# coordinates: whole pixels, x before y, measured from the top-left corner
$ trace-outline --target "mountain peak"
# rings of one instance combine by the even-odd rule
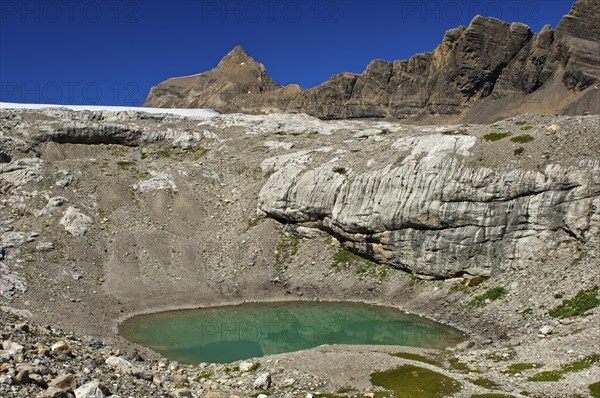
[[[228,54],[229,55],[244,56],[248,56],[247,52],[239,45],[238,45],[232,49]]]
[[[219,63],[220,67],[233,64],[252,63],[256,64],[256,61],[248,55],[242,47],[238,45],[231,50]]]

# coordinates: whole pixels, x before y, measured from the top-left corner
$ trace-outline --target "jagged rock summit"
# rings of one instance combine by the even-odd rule
[[[234,98],[240,96],[249,97],[266,91],[270,91],[282,87],[269,77],[263,64],[257,62],[247,54],[241,46],[237,46],[224,57],[215,68],[207,72],[195,75],[169,79],[152,89],[144,106],[150,107],[197,108],[211,108],[226,112],[235,110],[232,103]]]
[[[274,112],[301,112],[324,119],[359,118],[391,118],[415,120],[444,120],[456,122],[490,122],[520,113],[577,114],[600,113],[600,98],[598,87],[600,79],[600,0],[578,0],[554,31],[548,24],[538,33],[533,33],[527,25],[520,23],[507,23],[494,18],[476,16],[467,27],[461,26],[446,33],[441,43],[431,52],[416,55],[407,60],[390,62],[379,60],[372,61],[361,74],[343,73],[318,86],[305,90],[296,85],[282,87],[267,75],[264,66],[251,59],[241,47],[237,47],[224,58],[215,69],[198,75],[167,80],[152,88],[144,106],[163,107],[208,107],[223,112],[267,113]]]

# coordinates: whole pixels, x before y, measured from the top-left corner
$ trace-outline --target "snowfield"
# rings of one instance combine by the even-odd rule
[[[169,114],[195,118],[211,118],[220,114],[210,109],[181,109],[159,108],[132,107],[122,106],[84,105],[64,105],[42,104],[34,104],[14,103],[0,102],[0,110],[5,109],[33,109],[56,108],[64,108],[76,111],[110,111],[114,112],[133,111],[157,114]]]

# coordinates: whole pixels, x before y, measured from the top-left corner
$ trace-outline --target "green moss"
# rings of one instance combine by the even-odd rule
[[[508,137],[512,135],[512,133],[507,133],[490,133],[483,136],[483,139],[489,142],[494,142]]]
[[[470,380],[470,382],[478,386],[488,389],[498,389],[498,384],[489,379],[485,378],[477,378],[479,379],[474,379]]]
[[[477,372],[477,371],[471,368],[466,364],[460,361],[458,358],[454,357],[450,357],[448,360],[449,365],[451,369],[455,370],[462,373],[473,373]]]
[[[565,318],[586,315],[587,312],[600,305],[600,301],[598,298],[598,285],[593,288],[588,290],[582,289],[571,299],[563,301],[560,305],[549,311],[549,316],[556,318]]]
[[[563,292],[560,292],[556,293],[552,296],[556,299],[560,299],[564,297],[564,293]]]
[[[349,251],[345,249],[340,249],[333,257],[332,267],[337,271],[347,270],[352,262],[362,262],[364,259],[356,254]]]
[[[209,379],[213,376],[213,372],[209,371],[202,371],[204,372],[200,372],[194,379],[195,382],[200,382],[201,379]]]
[[[267,220],[267,218],[265,217],[256,217],[258,218],[254,218],[248,221],[248,229],[250,229]]]
[[[597,383],[590,384],[588,387],[590,391],[590,395],[595,398],[600,398],[600,382],[595,382]]]
[[[438,361],[431,358],[416,354],[404,352],[397,352],[399,353],[395,353],[391,354],[392,356],[404,359],[422,362],[425,363],[435,366],[439,367],[443,367],[442,366],[441,362]]]
[[[521,126],[526,125],[529,123],[525,121],[518,121],[514,123],[516,124],[514,125]]]
[[[494,301],[506,295],[507,293],[506,289],[502,287],[495,287],[488,290],[484,293],[476,297],[467,304],[467,308],[468,307],[474,308],[486,306],[486,300]]]
[[[518,135],[520,136],[513,137],[510,139],[512,142],[519,143],[528,143],[534,141],[534,137],[530,136],[532,135],[524,134],[526,135]]]
[[[502,372],[504,373],[512,375],[513,375],[521,373],[524,371],[532,369],[539,368],[540,366],[539,364],[531,363],[514,363],[516,364],[511,364],[507,369]]]
[[[600,354],[593,354],[581,360],[567,364],[563,365],[557,370],[547,371],[541,372],[528,378],[527,380],[533,382],[553,382],[561,380],[565,374],[569,373],[578,372],[586,369],[591,367],[595,364],[600,363]]]
[[[514,150],[513,152],[515,156],[519,156],[523,154],[525,149],[523,147],[519,147],[515,149]]]
[[[434,371],[416,366],[410,365],[404,365],[397,368],[385,371],[377,372],[372,372],[370,379],[373,385],[382,387],[391,392],[397,397],[407,397],[434,398],[443,397],[458,392],[461,388],[461,384],[456,380]]]
[[[237,365],[231,368],[227,366],[224,368],[224,372],[227,376],[228,375],[234,372],[239,372],[240,368],[239,369],[239,365]]]
[[[261,363],[257,361],[256,363],[255,361],[249,369],[248,372],[252,372],[255,371],[260,368],[261,364]]]
[[[344,175],[348,172],[347,171],[344,167],[337,167],[333,169],[334,172],[340,174]]]
[[[285,271],[288,267],[298,250],[300,239],[300,237],[293,235],[288,235],[282,234],[280,242],[277,247],[277,251],[275,261],[275,267],[280,271]]]
[[[521,127],[520,130],[525,131],[527,131],[533,129],[533,126],[529,125],[528,125]]]
[[[356,274],[362,277],[368,277],[380,281],[386,281],[389,277],[389,268],[385,265],[375,263],[345,249],[340,249],[333,257],[331,266],[338,272],[347,270],[354,268]]]
[[[459,128],[461,129],[446,131],[442,132],[443,135],[455,136],[458,135],[468,135],[467,129],[463,128]]]
[[[133,166],[133,162],[129,161],[118,161],[117,164],[118,167],[123,170],[127,170]]]

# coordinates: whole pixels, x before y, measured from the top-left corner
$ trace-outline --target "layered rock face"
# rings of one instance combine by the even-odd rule
[[[167,80],[151,90],[145,105],[163,107],[208,107],[227,112],[233,111],[258,113],[279,112],[302,112],[325,119],[354,118],[429,118],[439,116],[459,116],[458,120],[487,122],[521,111],[571,114],[600,113],[597,85],[600,78],[600,2],[596,0],[578,0],[554,31],[548,24],[538,33],[532,33],[528,26],[518,23],[509,24],[493,18],[475,17],[468,27],[460,27],[447,32],[441,44],[432,52],[416,55],[407,60],[390,62],[379,60],[372,61],[362,74],[343,73],[316,87],[304,91],[297,85],[281,87],[266,75],[264,67],[250,58],[239,48],[234,49],[214,70],[195,76]]]
[[[368,172],[351,172],[336,166],[336,159],[314,160],[318,153],[304,151],[263,161],[263,171],[275,171],[260,192],[258,205],[260,214],[291,224],[323,230],[335,236],[348,249],[379,262],[392,265],[423,277],[445,278],[463,274],[488,275],[522,267],[533,262],[546,260],[565,241],[573,240],[592,248],[600,246],[600,162],[586,161],[576,168],[549,164],[541,171],[501,170],[469,166],[464,160],[476,141],[476,137],[433,135],[397,139],[391,148],[407,155],[403,160]]]
[[[235,110],[233,103],[235,98],[242,97],[248,99],[262,92],[274,90],[281,87],[267,75],[265,67],[248,56],[244,50],[238,46],[225,56],[215,68],[210,71],[196,75],[169,79],[157,86],[152,88],[144,105],[150,107],[185,108],[210,108],[221,111],[231,111]]]

